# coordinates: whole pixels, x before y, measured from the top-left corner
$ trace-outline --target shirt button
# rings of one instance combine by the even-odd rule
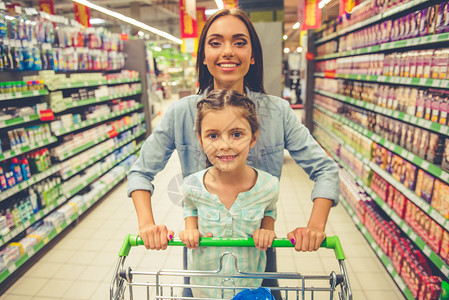
[[[252,216],[251,219],[254,220],[254,216]]]
[[[231,217],[231,215],[232,214],[228,213],[228,217]]]
[[[207,214],[207,217],[210,218],[210,214]]]

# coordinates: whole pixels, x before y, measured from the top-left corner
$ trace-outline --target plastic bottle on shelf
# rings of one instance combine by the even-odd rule
[[[28,180],[31,176],[31,174],[28,159],[24,158],[20,166],[22,173],[23,178],[24,176],[24,180]]]
[[[28,198],[30,202],[33,212],[33,213],[37,213],[39,210],[38,197],[36,193],[33,188],[30,188],[29,190],[29,194]]]
[[[6,180],[8,188],[11,188],[16,185],[16,181],[14,175],[12,171],[9,171],[5,173]]]
[[[21,223],[21,221],[19,209],[17,203],[14,203],[13,208],[11,212],[15,227],[19,226]]]
[[[24,180],[17,156],[11,159],[12,162],[10,166],[10,170],[14,173],[13,174],[16,180],[16,185]]]
[[[6,179],[5,173],[2,167],[0,165],[0,190],[2,191],[7,189],[8,187]]]
[[[10,230],[14,229],[15,226],[13,216],[10,208],[7,208],[5,213],[7,225],[9,229]]]

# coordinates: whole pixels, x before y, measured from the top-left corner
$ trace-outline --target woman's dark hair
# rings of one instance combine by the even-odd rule
[[[201,135],[201,123],[205,114],[209,111],[221,110],[229,106],[238,108],[242,108],[242,116],[248,121],[251,128],[252,137],[254,138],[256,133],[259,129],[259,125],[256,110],[255,103],[245,95],[238,92],[239,91],[231,90],[220,89],[211,91],[205,98],[201,100],[197,103],[197,107],[196,128],[198,134]]]
[[[201,33],[198,43],[196,68],[198,73],[199,89],[198,94],[203,93],[207,88],[213,89],[213,77],[210,73],[206,65],[203,64],[205,56],[205,45],[207,33],[212,23],[219,18],[225,16],[234,16],[241,20],[245,25],[249,33],[252,47],[252,53],[255,63],[251,65],[247,73],[244,78],[244,86],[252,91],[265,93],[263,82],[263,60],[262,49],[259,38],[251,21],[247,14],[243,11],[239,9],[221,9],[209,17],[206,22]]]

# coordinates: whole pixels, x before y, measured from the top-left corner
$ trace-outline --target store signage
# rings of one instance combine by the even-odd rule
[[[224,8],[229,9],[237,8],[238,6],[238,0],[222,0]]]
[[[318,4],[319,0],[304,0],[304,14],[303,19],[302,26],[301,30],[313,29],[317,29],[321,27],[321,9],[319,9]]]
[[[206,8],[204,7],[197,7],[196,11],[197,13],[197,17],[196,19],[198,36],[201,34],[202,30],[207,19],[206,14],[205,15]]]
[[[186,8],[185,1],[187,0],[180,0],[180,17],[181,33],[181,37],[182,39],[191,38],[195,38],[198,36],[197,31],[197,25],[196,20],[195,20],[187,13]]]
[[[340,0],[339,11],[339,15],[341,16],[347,13],[351,13],[354,7],[358,4],[356,0]]]
[[[38,7],[39,5],[39,10],[45,12],[49,14],[54,15],[54,1],[52,0],[39,0]]]
[[[87,7],[81,4],[74,2],[75,20],[82,25],[86,27],[90,27],[90,11],[89,7]]]

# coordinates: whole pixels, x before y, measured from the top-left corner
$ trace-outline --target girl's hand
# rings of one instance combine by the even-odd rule
[[[166,226],[162,224],[158,225],[150,225],[139,229],[139,235],[143,241],[146,249],[157,250],[165,250],[167,247],[168,241],[172,239],[174,235],[174,231],[168,230]]]
[[[318,228],[310,227],[299,227],[287,234],[287,238],[295,245],[295,251],[314,251],[318,250],[321,244],[326,236],[323,230]]]
[[[276,236],[275,232],[273,230],[267,229],[257,229],[253,234],[254,244],[255,242],[255,247],[261,250],[267,250],[268,247],[271,247],[273,241]]]
[[[184,244],[185,244],[187,248],[192,249],[194,249],[199,246],[199,239],[201,235],[198,229],[187,229],[179,233],[179,237]],[[212,233],[208,233],[207,235],[206,233],[206,237],[212,237]]]

